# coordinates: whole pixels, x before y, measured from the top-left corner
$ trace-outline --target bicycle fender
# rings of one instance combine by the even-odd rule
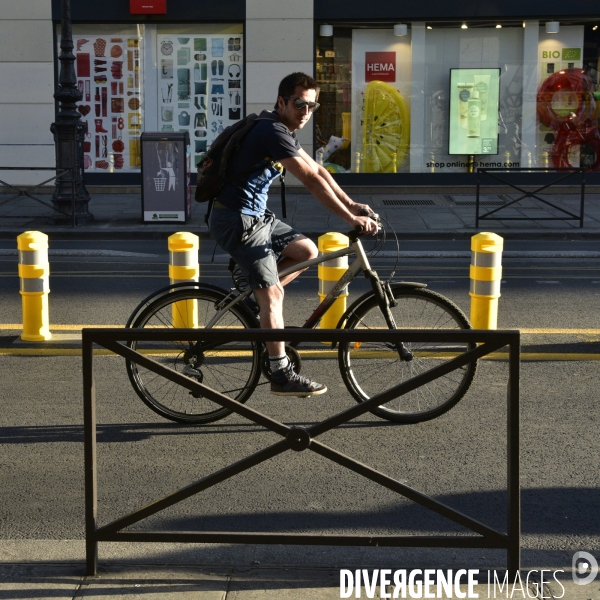
[[[145,306],[159,297],[183,288],[192,288],[201,287],[225,294],[229,293],[222,288],[209,284],[191,281],[189,282],[181,282],[163,287],[150,294],[137,305],[126,322],[125,327],[129,328],[139,312],[145,308]]]

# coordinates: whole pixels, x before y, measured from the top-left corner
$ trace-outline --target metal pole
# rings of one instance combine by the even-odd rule
[[[509,581],[514,581],[517,573],[520,569],[521,558],[520,553],[521,521],[520,476],[520,403],[519,395],[520,389],[520,338],[510,342],[507,424],[508,433],[507,438],[507,450],[508,476],[507,481],[508,503],[508,521],[507,525],[509,542],[508,555],[508,563]]]
[[[82,339],[83,398],[84,402],[84,457],[85,471],[84,475],[85,497],[85,529],[86,551],[86,575],[90,576],[97,575],[98,561],[98,543],[96,539],[97,519],[97,474],[96,470],[97,456],[96,404],[95,385],[93,374],[93,343],[84,332]]]
[[[83,143],[87,128],[87,122],[82,122],[76,105],[82,98],[82,94],[77,87],[77,83],[74,62],[71,22],[70,0],[61,0],[62,17],[61,22],[61,39],[59,60],[60,64],[59,85],[54,97],[59,103],[59,110],[55,121],[50,128],[55,140],[57,169],[70,169],[69,172],[57,178],[55,190],[52,199],[53,205],[57,211],[54,217],[55,222],[68,222],[74,218],[78,224],[92,223],[95,219],[88,209],[90,197],[83,180]]]

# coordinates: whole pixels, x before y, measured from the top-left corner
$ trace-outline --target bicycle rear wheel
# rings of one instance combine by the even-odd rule
[[[131,348],[141,353],[149,354],[154,360],[206,385],[242,403],[248,399],[254,390],[260,377],[259,344],[255,342],[229,342],[198,352],[195,342],[177,341],[155,342],[143,344],[134,341],[129,344]],[[193,394],[187,389],[127,359],[127,369],[130,380],[136,392],[148,407],[163,417],[180,423],[201,424],[216,421],[230,414],[230,410],[200,395]],[[227,295],[225,291],[199,286],[166,293],[149,304],[131,323],[131,327],[149,329],[156,328],[191,327],[200,329],[198,339],[201,340],[201,330],[216,314],[217,306]],[[251,328],[257,326],[256,320],[243,306],[235,305],[224,315],[214,328]]]
[[[413,353],[412,361],[403,361],[394,346],[380,342],[369,342],[359,343],[347,342],[340,344],[338,359],[343,381],[356,401],[362,402],[399,384],[437,366],[474,347],[474,344],[450,342],[404,342],[405,347]],[[454,406],[464,395],[470,386],[476,371],[476,362],[472,362],[372,410],[378,416],[395,422],[414,423],[429,420],[442,414]],[[390,308],[398,329],[430,330],[435,329],[471,329],[470,325],[464,313],[448,299],[430,290],[400,286],[392,286],[392,292],[398,306]],[[344,329],[388,329],[387,325],[375,295],[370,294],[356,301],[354,310],[350,309]]]

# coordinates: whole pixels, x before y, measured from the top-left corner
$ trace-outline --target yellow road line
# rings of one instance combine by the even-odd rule
[[[535,352],[529,353],[525,352],[520,354],[523,362],[545,361],[556,362],[579,361],[600,361],[600,353],[543,353]],[[26,348],[0,348],[0,356],[81,356],[81,348],[50,348],[44,347],[38,348],[28,347]],[[304,359],[333,359],[337,357],[337,350],[310,350],[299,352]],[[510,353],[496,352],[484,357],[483,360],[490,360],[507,361]],[[177,352],[170,353],[156,350],[144,350],[139,353],[150,356],[171,356]],[[95,356],[119,356],[106,349],[96,349],[93,352]],[[247,352],[240,351],[236,353],[229,353],[229,355],[239,357],[246,356]],[[377,358],[369,353],[368,358]]]
[[[519,333],[530,335],[600,335],[600,329],[596,328],[521,328]],[[123,328],[125,324],[114,324],[110,325],[104,324],[54,324],[50,326],[51,331],[80,331],[84,328]],[[21,330],[23,324],[9,323],[7,324],[0,324],[0,330]],[[519,327],[507,327],[504,329],[514,329],[519,330]]]

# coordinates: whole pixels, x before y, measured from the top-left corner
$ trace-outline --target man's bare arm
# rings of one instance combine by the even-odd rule
[[[368,217],[358,215],[362,208],[369,210],[368,206],[353,202],[339,187],[327,171],[308,156],[302,149],[301,156],[284,159],[280,161],[285,168],[302,182],[310,193],[321,203],[353,227],[361,226],[365,232],[377,233],[377,224]],[[342,193],[342,197],[338,196],[337,190]],[[302,154],[307,155],[308,161]],[[334,185],[330,185],[330,179]],[[324,170],[326,175],[322,174]]]

